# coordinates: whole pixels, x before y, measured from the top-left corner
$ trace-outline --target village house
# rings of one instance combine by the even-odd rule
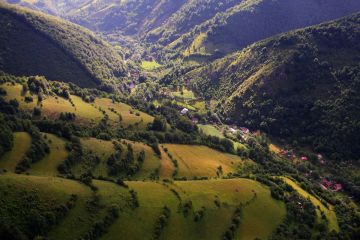
[[[183,115],[187,114],[189,111],[187,108],[183,108],[180,113]]]
[[[240,127],[240,131],[245,134],[249,134],[250,132],[250,130],[248,128],[244,127]]]
[[[230,127],[229,129],[231,133],[236,133],[238,131],[234,128]]]

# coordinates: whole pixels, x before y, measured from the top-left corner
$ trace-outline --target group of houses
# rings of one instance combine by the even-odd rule
[[[289,160],[293,161],[293,160],[297,159],[297,157],[293,150],[282,150],[281,149],[280,154]],[[317,159],[320,164],[324,164],[326,163],[322,155],[321,154],[317,154]],[[305,162],[309,161],[309,158],[310,157],[302,155],[304,156],[300,156],[300,158],[301,162]]]
[[[337,191],[339,191],[343,189],[343,188],[342,184],[338,183],[334,181],[332,181],[326,178],[323,178],[320,184],[321,187],[326,190]]]

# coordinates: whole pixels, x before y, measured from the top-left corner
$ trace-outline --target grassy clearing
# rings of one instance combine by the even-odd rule
[[[104,110],[108,113],[111,123],[115,125],[120,125],[125,128],[145,129],[147,128],[148,124],[152,123],[154,118],[147,114],[134,109],[130,106],[126,104],[122,103],[113,103],[111,99],[103,98],[97,98],[95,101],[95,106],[97,106]],[[111,108],[115,111],[110,111]],[[121,122],[119,115],[121,116]]]
[[[152,239],[152,234],[154,230],[154,225],[156,220],[159,216],[165,204],[173,209],[176,209],[178,202],[177,198],[164,186],[158,183],[152,182],[134,182],[127,182],[130,188],[135,190],[137,193],[140,207],[133,210],[127,209],[121,212],[119,219],[110,227],[107,234],[100,238],[102,240],[118,240],[120,235],[122,239],[142,240],[143,239]]]
[[[5,100],[9,101],[15,99],[17,100],[21,108],[25,110],[32,110],[37,104],[37,96],[32,96],[28,91],[24,96],[22,93],[22,89],[23,89],[22,85],[18,84],[13,85],[9,83],[5,84],[0,85],[0,87],[4,89],[7,93],[4,97]],[[33,102],[25,102],[25,97],[27,96],[31,96],[35,99],[34,100]]]
[[[212,125],[206,125],[198,124],[198,126],[202,132],[206,135],[213,136],[217,137],[221,139],[225,138],[224,134],[216,127]],[[235,150],[239,148],[241,149],[245,149],[246,147],[242,144],[238,142],[234,141],[230,139],[233,143],[234,147]]]
[[[136,174],[135,174],[133,178],[136,179],[145,179],[149,178],[149,176],[160,168],[160,159],[155,153],[152,148],[147,145],[143,143],[139,142],[126,141],[126,142],[131,143],[133,147],[134,153],[136,160],[138,157],[140,152],[143,150],[145,151],[145,159],[141,167],[140,171]]]
[[[171,93],[176,97],[177,97],[185,99],[196,99],[194,92],[190,90],[184,89],[184,90]]]
[[[159,172],[160,178],[167,179],[171,179],[173,176],[173,174],[176,169],[176,168],[166,152],[164,150],[162,146],[160,149],[161,153],[160,170]]]
[[[329,209],[317,198],[311,194],[301,188],[297,183],[290,179],[286,177],[282,177],[283,180],[295,190],[303,197],[306,199],[309,199],[316,208],[317,216],[318,221],[321,221],[321,215],[320,211],[324,212],[325,215],[328,221],[328,225],[329,231],[333,230],[337,232],[340,230],[338,224],[336,214],[333,209],[333,206],[329,205]]]
[[[59,117],[60,113],[64,112],[75,113],[76,117],[76,123],[94,124],[100,122],[104,115],[96,108],[90,104],[83,101],[80,97],[71,95],[71,99],[74,104],[74,107],[69,100],[60,97],[48,96],[43,100],[42,105],[43,115],[44,115],[52,119],[55,119]]]
[[[207,147],[206,146],[190,145],[164,144],[164,148],[167,148],[170,154],[178,161],[179,170],[177,176],[182,177],[190,177],[188,178],[204,176],[209,177],[217,177],[217,168],[221,165],[224,176],[234,171],[234,170],[239,164],[242,160],[238,157],[234,155],[226,154],[220,152]]]
[[[206,209],[214,209],[215,206],[214,201],[216,195],[222,204],[222,208],[229,208],[232,210],[241,203],[244,203],[253,198],[256,192],[256,196],[254,201],[243,209],[242,222],[239,229],[236,233],[236,239],[253,239],[257,238],[262,239],[266,239],[276,228],[282,221],[286,214],[285,206],[282,202],[272,199],[268,188],[255,181],[247,179],[231,179],[229,180],[192,181],[182,182],[176,182],[176,185],[180,186],[192,200],[195,209],[205,205]],[[207,237],[212,238],[217,235],[215,230],[221,226],[226,221],[220,221],[216,218],[203,227],[205,231],[209,230]],[[230,218],[226,223],[228,228],[230,222]]]
[[[111,154],[115,153],[115,149],[112,141],[106,141],[98,139],[92,138],[81,138],[81,143],[84,149],[95,155],[99,157],[100,161],[92,170],[93,175],[98,177],[100,176],[113,178],[108,173],[108,168],[107,161]],[[140,171],[133,176],[134,179],[148,179],[150,175],[156,171],[160,166],[160,159],[148,145],[139,142],[135,142],[126,140],[121,140],[120,143],[122,144],[123,150],[122,156],[125,156],[127,149],[127,144],[131,144],[134,152],[134,159],[136,162],[141,151],[145,151],[145,159],[141,166]],[[73,172],[77,175],[89,170],[89,166],[85,163],[79,163],[72,168]]]
[[[46,96],[42,103],[42,114],[47,117],[51,119],[55,119],[59,118],[60,113],[63,112],[75,113],[76,114],[75,108],[73,107],[69,101],[63,98],[51,96]],[[76,117],[79,118],[78,114]]]
[[[206,102],[204,101],[196,101],[194,105],[192,106],[194,107],[200,111],[202,111],[200,112],[206,111]]]
[[[58,167],[60,163],[64,161],[67,157],[68,153],[65,148],[65,144],[66,144],[64,140],[52,134],[45,134],[48,144],[50,148],[50,153],[43,159],[37,162],[31,166],[30,174],[35,175],[50,176],[54,176],[58,175],[57,167]]]
[[[220,130],[214,126],[212,125],[206,125],[198,124],[199,129],[206,135],[213,136],[215,136],[219,138],[224,138],[224,136]]]
[[[171,102],[171,103],[177,105],[181,107],[188,108],[189,110],[196,111],[196,108],[188,104],[174,100],[172,101]]]
[[[75,106],[75,113],[80,119],[84,119],[89,121],[93,123],[97,123],[101,121],[102,118],[103,120],[104,115],[98,109],[92,105],[83,101],[80,97],[72,95],[71,98]]]
[[[17,165],[23,158],[28,150],[30,149],[31,143],[31,137],[28,133],[24,132],[18,132],[14,133],[14,145],[12,150],[6,153],[1,157],[0,162],[0,169],[2,170],[6,169],[7,171],[14,172]]]
[[[144,70],[153,70],[158,68],[161,67],[161,66],[162,65],[157,62],[153,60],[154,61],[142,61],[141,66]]]

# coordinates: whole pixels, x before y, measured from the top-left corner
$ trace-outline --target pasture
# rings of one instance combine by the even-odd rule
[[[154,60],[152,61],[142,61],[141,66],[144,70],[154,70],[162,66],[160,65],[162,64],[160,64]]]
[[[219,167],[221,167],[222,171],[221,175],[225,176],[228,174],[233,172],[236,168],[242,161],[238,156],[223,153],[210,148],[205,146],[193,145],[165,144],[163,144],[164,148],[167,148],[169,153],[172,155],[173,159],[176,159],[178,163],[178,177],[185,177],[189,178],[198,177],[218,177],[217,172]]]
[[[62,139],[52,134],[44,134],[46,137],[47,142],[50,149],[50,153],[42,159],[39,161],[31,165],[30,173],[33,175],[48,176],[57,176],[58,172],[57,168],[60,164],[62,162],[68,157],[68,153],[66,149],[65,148],[65,141]]]
[[[240,203],[247,204],[243,210],[242,220],[239,231],[236,232],[236,239],[254,239],[257,237],[263,239],[267,238],[283,219],[285,215],[285,208],[284,204],[271,198],[269,190],[262,185],[254,181],[245,179],[233,179],[228,180],[184,181],[179,181],[169,184],[150,182],[135,182],[137,181],[126,182],[137,194],[139,202],[139,207],[133,210],[129,209],[125,209],[121,211],[119,219],[110,227],[108,232],[99,239],[104,240],[116,240],[117,236],[121,236],[125,239],[151,239],[157,218],[160,216],[162,208],[166,205],[170,210],[170,216],[166,225],[161,234],[160,239],[221,239],[226,230],[231,224],[231,220],[233,213]],[[106,198],[109,203],[121,203],[127,195],[123,189],[114,184],[106,188],[110,190]],[[203,217],[197,221],[194,220],[195,212],[205,208]],[[192,206],[188,213],[184,214],[184,204],[190,202]],[[259,225],[263,226],[260,230],[250,232],[248,229]],[[96,180],[96,185],[101,189],[101,185]],[[214,203],[216,199],[220,202],[219,206]],[[102,190],[98,191],[102,195]],[[177,192],[178,196],[173,193]],[[260,206],[265,203],[264,207]]]
[[[70,95],[70,100],[58,96],[50,95],[45,95],[42,102],[37,103],[37,95],[32,95],[28,92],[24,95],[22,92],[22,85],[18,84],[12,85],[8,83],[0,85],[7,93],[4,97],[5,100],[9,101],[15,98],[19,103],[20,108],[27,111],[32,112],[35,106],[41,107],[42,115],[50,119],[58,119],[61,113],[74,113],[76,117],[74,122],[82,124],[91,124],[93,125],[99,123],[105,116],[105,114],[108,115],[110,124],[115,127],[121,126],[125,128],[145,130],[153,121],[153,117],[143,112],[137,110],[126,104],[118,102],[114,102],[110,99],[106,98],[97,98],[94,103],[88,103],[84,101],[79,97],[74,95]],[[25,102],[25,96],[32,96],[33,100],[32,102]]]
[[[143,129],[147,129],[148,124],[152,123],[154,118],[147,114],[140,111],[134,109],[130,106],[126,104],[118,102],[114,102],[110,99],[104,98],[96,98],[94,105],[99,107],[107,113],[111,122],[111,124],[121,126],[125,128]]]
[[[17,132],[15,133],[14,134],[14,145],[12,149],[8,152],[5,153],[0,159],[0,170],[6,170],[12,172],[14,172],[17,165],[24,157],[26,153],[30,148],[31,144],[31,137],[28,133],[24,132]]]

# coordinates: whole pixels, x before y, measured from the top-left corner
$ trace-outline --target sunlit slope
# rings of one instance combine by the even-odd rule
[[[8,152],[3,155],[0,159],[0,170],[5,170],[10,172],[14,172],[18,163],[25,157],[26,152],[30,149],[31,143],[31,137],[28,133],[24,132],[17,132],[15,133],[14,134],[14,145],[12,149]]]
[[[233,180],[193,181],[179,182],[175,182],[172,184],[163,184],[148,182],[127,182],[130,188],[135,190],[138,194],[140,207],[132,211],[123,211],[118,220],[101,239],[117,239],[116,236],[125,236],[132,239],[139,239],[150,238],[154,231],[155,223],[165,205],[170,209],[170,217],[167,224],[163,230],[160,239],[218,239],[222,237],[226,230],[231,224],[231,219],[235,210],[241,203],[247,205],[243,207],[243,216],[239,231],[236,233],[237,239],[245,239],[264,238],[268,237],[285,216],[285,209],[283,204],[270,198],[270,190],[253,181],[244,179],[235,179]],[[203,219],[194,221],[195,213],[201,209],[205,209]],[[192,206],[188,213],[184,213],[184,206],[191,201]],[[258,231],[251,231],[259,224],[264,227]],[[218,207],[214,202],[216,199],[220,202]]]
[[[140,129],[145,130],[153,121],[153,117],[143,112],[137,110],[126,104],[119,102],[114,102],[108,98],[96,98],[94,103],[85,102],[82,98],[74,95],[70,95],[69,100],[53,94],[44,95],[43,99],[40,103],[38,100],[38,95],[28,91],[23,95],[23,86],[19,84],[14,84],[6,83],[4,84],[0,84],[0,87],[6,91],[5,100],[9,101],[15,99],[18,101],[20,108],[29,111],[31,114],[36,106],[41,109],[42,115],[50,119],[58,119],[61,113],[75,113],[75,118],[74,122],[80,124],[92,125],[97,124],[107,115],[109,118],[109,122],[110,126],[128,128],[133,130]],[[32,102],[26,101],[25,97],[32,97]]]

